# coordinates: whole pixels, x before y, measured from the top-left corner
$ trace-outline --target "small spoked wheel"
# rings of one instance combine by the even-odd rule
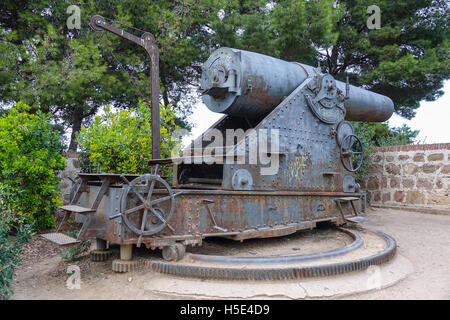
[[[342,163],[346,170],[353,172],[357,171],[362,165],[364,157],[364,151],[362,143],[358,137],[353,134],[349,134],[344,137],[341,142],[340,149],[340,154]]]
[[[125,225],[138,236],[137,248],[141,245],[143,236],[150,236],[162,230],[167,227],[174,232],[174,230],[168,222],[174,210],[174,195],[170,187],[167,182],[163,180],[160,176],[151,174],[146,174],[136,178],[123,188],[121,200],[121,218]],[[166,189],[165,195],[161,196],[155,193],[155,187]]]

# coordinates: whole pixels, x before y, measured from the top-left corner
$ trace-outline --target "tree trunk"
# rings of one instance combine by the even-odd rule
[[[69,150],[72,151],[77,151],[78,144],[76,141],[76,135],[81,129],[83,118],[83,114],[81,111],[75,110],[73,114],[72,127],[72,132],[69,146]]]
[[[166,82],[166,80],[164,76],[160,76],[161,81],[164,88],[163,92],[162,93],[163,101],[164,105],[168,105],[170,103],[167,90],[168,86]]]

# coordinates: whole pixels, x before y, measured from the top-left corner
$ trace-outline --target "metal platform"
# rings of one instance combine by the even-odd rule
[[[96,209],[93,209],[79,206],[75,205],[67,205],[63,206],[58,207],[63,210],[64,210],[81,214],[91,213],[96,211]]]
[[[345,218],[347,219],[345,220],[356,223],[361,223],[368,222],[369,220],[369,219],[364,217],[358,216],[356,217]]]
[[[54,243],[62,246],[72,244],[79,243],[80,241],[74,238],[68,236],[62,233],[48,233],[44,234],[41,234],[41,238],[42,237]]]

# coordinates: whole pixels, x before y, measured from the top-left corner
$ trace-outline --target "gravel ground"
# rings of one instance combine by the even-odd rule
[[[413,264],[414,272],[405,279],[396,285],[382,290],[348,297],[345,299],[441,299],[450,300],[450,215],[437,215],[388,209],[376,209],[370,211],[368,215],[371,220],[363,225],[381,230],[395,238],[398,245],[398,253],[404,256]]]
[[[59,247],[36,236],[32,243],[26,247],[22,264],[17,273],[13,287],[15,294],[12,299],[170,299],[175,298],[144,289],[138,282],[154,279],[161,279],[162,275],[147,271],[139,271],[133,274],[116,274],[111,271],[111,260],[118,257],[118,247],[113,247],[113,256],[109,261],[102,263],[92,263],[86,254],[74,262],[63,262],[58,253]],[[394,237],[398,244],[398,253],[410,261],[415,271],[405,279],[391,287],[376,291],[348,296],[344,299],[450,299],[450,216],[425,214],[387,209],[373,209],[368,212],[369,221],[363,225],[383,231]],[[80,267],[82,278],[82,289],[77,290],[66,289],[67,267],[73,263]],[[328,239],[326,231],[305,232],[305,243],[316,247],[321,242],[316,239]],[[210,249],[231,249],[228,247],[240,244],[224,240],[220,240],[209,245]],[[135,251],[135,260],[150,256],[154,258],[159,257],[159,253],[141,249]],[[251,254],[260,250],[257,245],[259,240],[243,242]],[[276,255],[277,251],[271,252],[272,245],[267,245],[267,240],[264,244],[266,254]],[[268,243],[287,243],[287,236]],[[290,238],[299,238],[297,234]],[[208,246],[201,250],[208,251]],[[344,238],[339,240],[345,242]]]

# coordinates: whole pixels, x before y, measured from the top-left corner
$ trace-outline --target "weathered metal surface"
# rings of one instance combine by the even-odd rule
[[[283,256],[257,257],[246,257],[224,256],[193,254],[189,254],[189,259],[193,261],[197,261],[209,263],[227,264],[236,265],[281,265],[304,262],[315,261],[322,259],[336,257],[344,255],[361,247],[364,242],[360,235],[356,232],[342,228],[337,228],[337,230],[350,236],[353,240],[353,242],[343,247],[327,251],[316,253],[295,255]]]
[[[205,237],[219,236],[239,240],[282,236],[304,229],[314,228],[318,222],[327,221],[340,225],[349,217],[365,210],[365,196],[354,181],[353,167],[344,165],[342,157],[351,162],[351,143],[345,142],[352,137],[353,131],[350,123],[343,121],[350,116],[364,117],[366,121],[379,121],[392,113],[390,99],[351,86],[348,100],[333,77],[309,66],[285,61],[250,52],[222,48],[215,52],[205,64],[202,82],[204,101],[212,111],[228,113],[203,134],[215,131],[225,135],[228,131],[239,130],[248,132],[234,139],[231,145],[225,143],[214,148],[209,146],[209,140],[197,138],[189,149],[192,163],[178,162],[184,158],[160,159],[152,150],[153,160],[150,165],[166,164],[175,161],[171,186],[154,172],[143,176],[114,174],[81,174],[77,182],[71,204],[96,209],[89,222],[87,236],[106,240],[114,244],[144,244],[150,248],[162,248],[180,243],[187,245],[200,245]],[[110,31],[143,47],[151,55],[152,65],[152,112],[156,112],[153,103],[158,101],[156,93],[157,50],[154,38],[145,34],[139,38],[107,24],[100,17],[94,17],[92,22],[96,28]],[[250,162],[250,151],[256,144],[249,134],[249,129],[268,133],[265,139],[268,155],[276,157],[278,169],[271,173],[262,173],[268,166],[259,155],[256,162]],[[224,159],[220,153],[232,151],[229,159]],[[336,200],[344,197],[355,197],[352,201]],[[152,130],[160,127],[152,122]],[[160,147],[154,140],[153,146]],[[244,153],[236,153],[243,148]]]
[[[386,247],[382,251],[370,256],[354,260],[336,263],[322,265],[304,266],[283,266],[273,263],[271,267],[270,264],[257,268],[245,268],[239,263],[233,266],[228,265],[223,267],[209,266],[190,265],[157,261],[149,261],[148,264],[153,271],[163,273],[180,276],[207,279],[230,280],[274,280],[297,279],[335,275],[355,271],[359,271],[364,270],[373,265],[378,265],[388,261],[396,254],[396,241],[388,235],[379,231],[373,231],[386,242]],[[252,260],[258,258],[248,258]]]
[[[174,189],[173,193],[180,193],[174,198],[173,207],[173,212],[167,222],[172,228],[166,228],[154,234],[143,235],[141,242],[150,247],[160,247],[180,240],[186,244],[201,244],[202,238],[213,236],[230,236],[238,240],[252,238],[278,236],[294,232],[298,230],[314,228],[317,222],[330,221],[340,224],[344,222],[335,201],[336,198],[357,194],[334,192],[256,191],[202,190],[186,190]],[[134,231],[127,226],[120,215],[114,220],[109,219],[120,213],[123,188],[109,188],[109,192],[104,196],[89,226],[89,236],[104,239],[116,244],[137,243],[142,225],[142,215],[128,215],[129,224],[136,227]],[[83,194],[80,200],[80,205],[88,205],[94,198],[100,186],[89,186],[91,191]],[[155,221],[149,215],[144,226],[144,230],[150,230],[156,226],[161,226],[160,221]],[[161,189],[154,189],[155,199],[168,197],[167,190]],[[352,216],[352,208],[350,204],[343,204],[342,208],[345,215]],[[142,201],[137,197],[129,199],[129,206],[134,208]],[[170,210],[168,202],[160,202],[162,210],[166,212]],[[362,207],[361,199],[356,197],[358,210]]]
[[[150,67],[151,87],[151,102],[152,146],[152,159],[160,159],[160,121],[159,98],[160,93],[159,74],[159,52],[154,35],[148,32],[143,33],[140,38],[123,30],[108,24],[102,16],[96,15],[91,18],[90,25],[94,31],[100,31],[105,30],[133,43],[143,48],[146,52],[150,60],[151,68]]]
[[[80,242],[79,240],[73,238],[61,233],[47,233],[45,234],[41,234],[41,238],[42,237],[50,241],[59,245],[68,245]]]
[[[297,87],[307,79],[317,73],[317,69],[310,66],[298,63],[288,62],[268,56],[252,52],[229,48],[220,48],[212,53],[210,57],[204,65],[201,79],[202,83],[203,101],[212,111],[240,116],[257,117],[261,115],[266,115]],[[349,99],[345,101],[346,119],[357,121],[385,121],[391,116],[394,110],[394,104],[388,97],[350,85]],[[346,89],[346,84],[336,80],[334,89],[344,93]]]

